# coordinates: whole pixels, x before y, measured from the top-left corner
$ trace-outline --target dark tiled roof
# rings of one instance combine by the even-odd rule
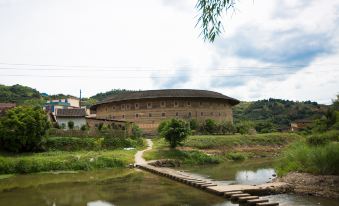
[[[235,105],[239,103],[239,100],[229,97],[220,93],[211,91],[203,90],[181,89],[167,89],[163,90],[150,90],[144,91],[128,92],[120,94],[114,95],[113,95],[91,107],[91,109],[96,109],[97,106],[101,104],[112,102],[116,102],[130,100],[148,99],[165,98],[204,98],[219,99],[224,100],[228,102],[232,105]]]
[[[56,112],[56,116],[59,117],[84,117],[86,116],[86,112],[85,109],[81,108],[82,109],[78,108],[80,109],[57,109]]]

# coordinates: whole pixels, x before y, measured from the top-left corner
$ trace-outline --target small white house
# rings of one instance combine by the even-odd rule
[[[60,126],[65,125],[65,128],[68,129],[68,122],[72,121],[73,123],[74,121],[74,128],[81,128],[81,126],[86,125],[86,117],[85,119],[86,114],[86,110],[83,108],[75,108],[73,109],[57,109],[55,115],[56,121]]]

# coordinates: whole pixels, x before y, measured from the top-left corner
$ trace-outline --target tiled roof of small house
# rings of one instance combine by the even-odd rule
[[[77,108],[79,109],[57,109],[56,112],[56,116],[59,117],[85,117],[86,115],[86,110],[82,108]]]
[[[239,103],[239,100],[229,97],[220,93],[206,90],[181,89],[165,89],[163,90],[149,90],[143,91],[129,92],[113,95],[100,102],[95,105],[94,105],[90,108],[95,110],[98,105],[107,103],[111,102],[115,102],[131,100],[147,99],[166,98],[202,98],[219,99],[224,100],[228,102],[232,105],[235,105]]]

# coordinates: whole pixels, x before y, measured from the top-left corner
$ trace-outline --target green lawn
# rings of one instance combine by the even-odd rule
[[[136,152],[136,150],[132,150],[128,151],[124,150],[102,150],[100,151],[78,151],[74,152],[58,151],[24,154],[20,154],[14,155],[4,154],[0,156],[0,174],[25,173],[29,173],[49,171],[72,170],[89,170],[101,168],[124,167],[129,164],[134,162],[134,155]]]

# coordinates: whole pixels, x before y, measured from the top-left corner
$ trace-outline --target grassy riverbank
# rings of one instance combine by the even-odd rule
[[[186,141],[184,142],[182,147],[178,147],[178,149],[169,149],[167,143],[162,138],[156,138],[153,140],[154,144],[153,150],[146,152],[144,156],[147,160],[162,159],[176,159],[181,161],[185,164],[202,164],[217,163],[228,160],[243,160],[247,158],[256,157],[272,156],[272,153],[279,153],[282,148],[283,148],[290,143],[303,138],[297,134],[285,133],[270,133],[268,134],[246,135],[214,135],[192,136],[188,137]]]
[[[219,163],[221,160],[217,157],[212,155],[208,155],[203,152],[195,150],[191,151],[184,151],[176,149],[169,149],[168,146],[167,142],[162,138],[157,138],[153,139],[153,149],[144,153],[144,158],[147,160],[168,159],[173,159],[180,160],[182,163],[187,164],[200,164]]]
[[[4,154],[0,156],[0,174],[23,173],[30,173],[50,171],[81,170],[89,170],[102,168],[106,168],[123,167],[129,164],[134,162],[134,155],[136,150],[127,151],[125,150],[118,150],[106,151],[83,151],[71,152],[59,151],[36,153],[14,155]]]
[[[30,173],[54,171],[62,171],[91,170],[103,168],[114,168],[125,167],[129,164],[134,163],[134,156],[137,150],[145,148],[145,141],[141,138],[136,139],[124,138],[110,138],[105,140],[104,138],[90,138],[68,137],[48,137],[44,144],[45,152],[33,153],[0,153],[0,174],[26,173]],[[131,147],[136,148],[131,150],[124,150],[125,147]]]
[[[299,142],[292,145],[285,151],[276,168],[279,176],[285,175],[289,172],[303,172],[320,175],[339,175],[339,143],[335,142],[329,143],[325,145],[321,145],[315,146],[310,145],[305,142]]]

